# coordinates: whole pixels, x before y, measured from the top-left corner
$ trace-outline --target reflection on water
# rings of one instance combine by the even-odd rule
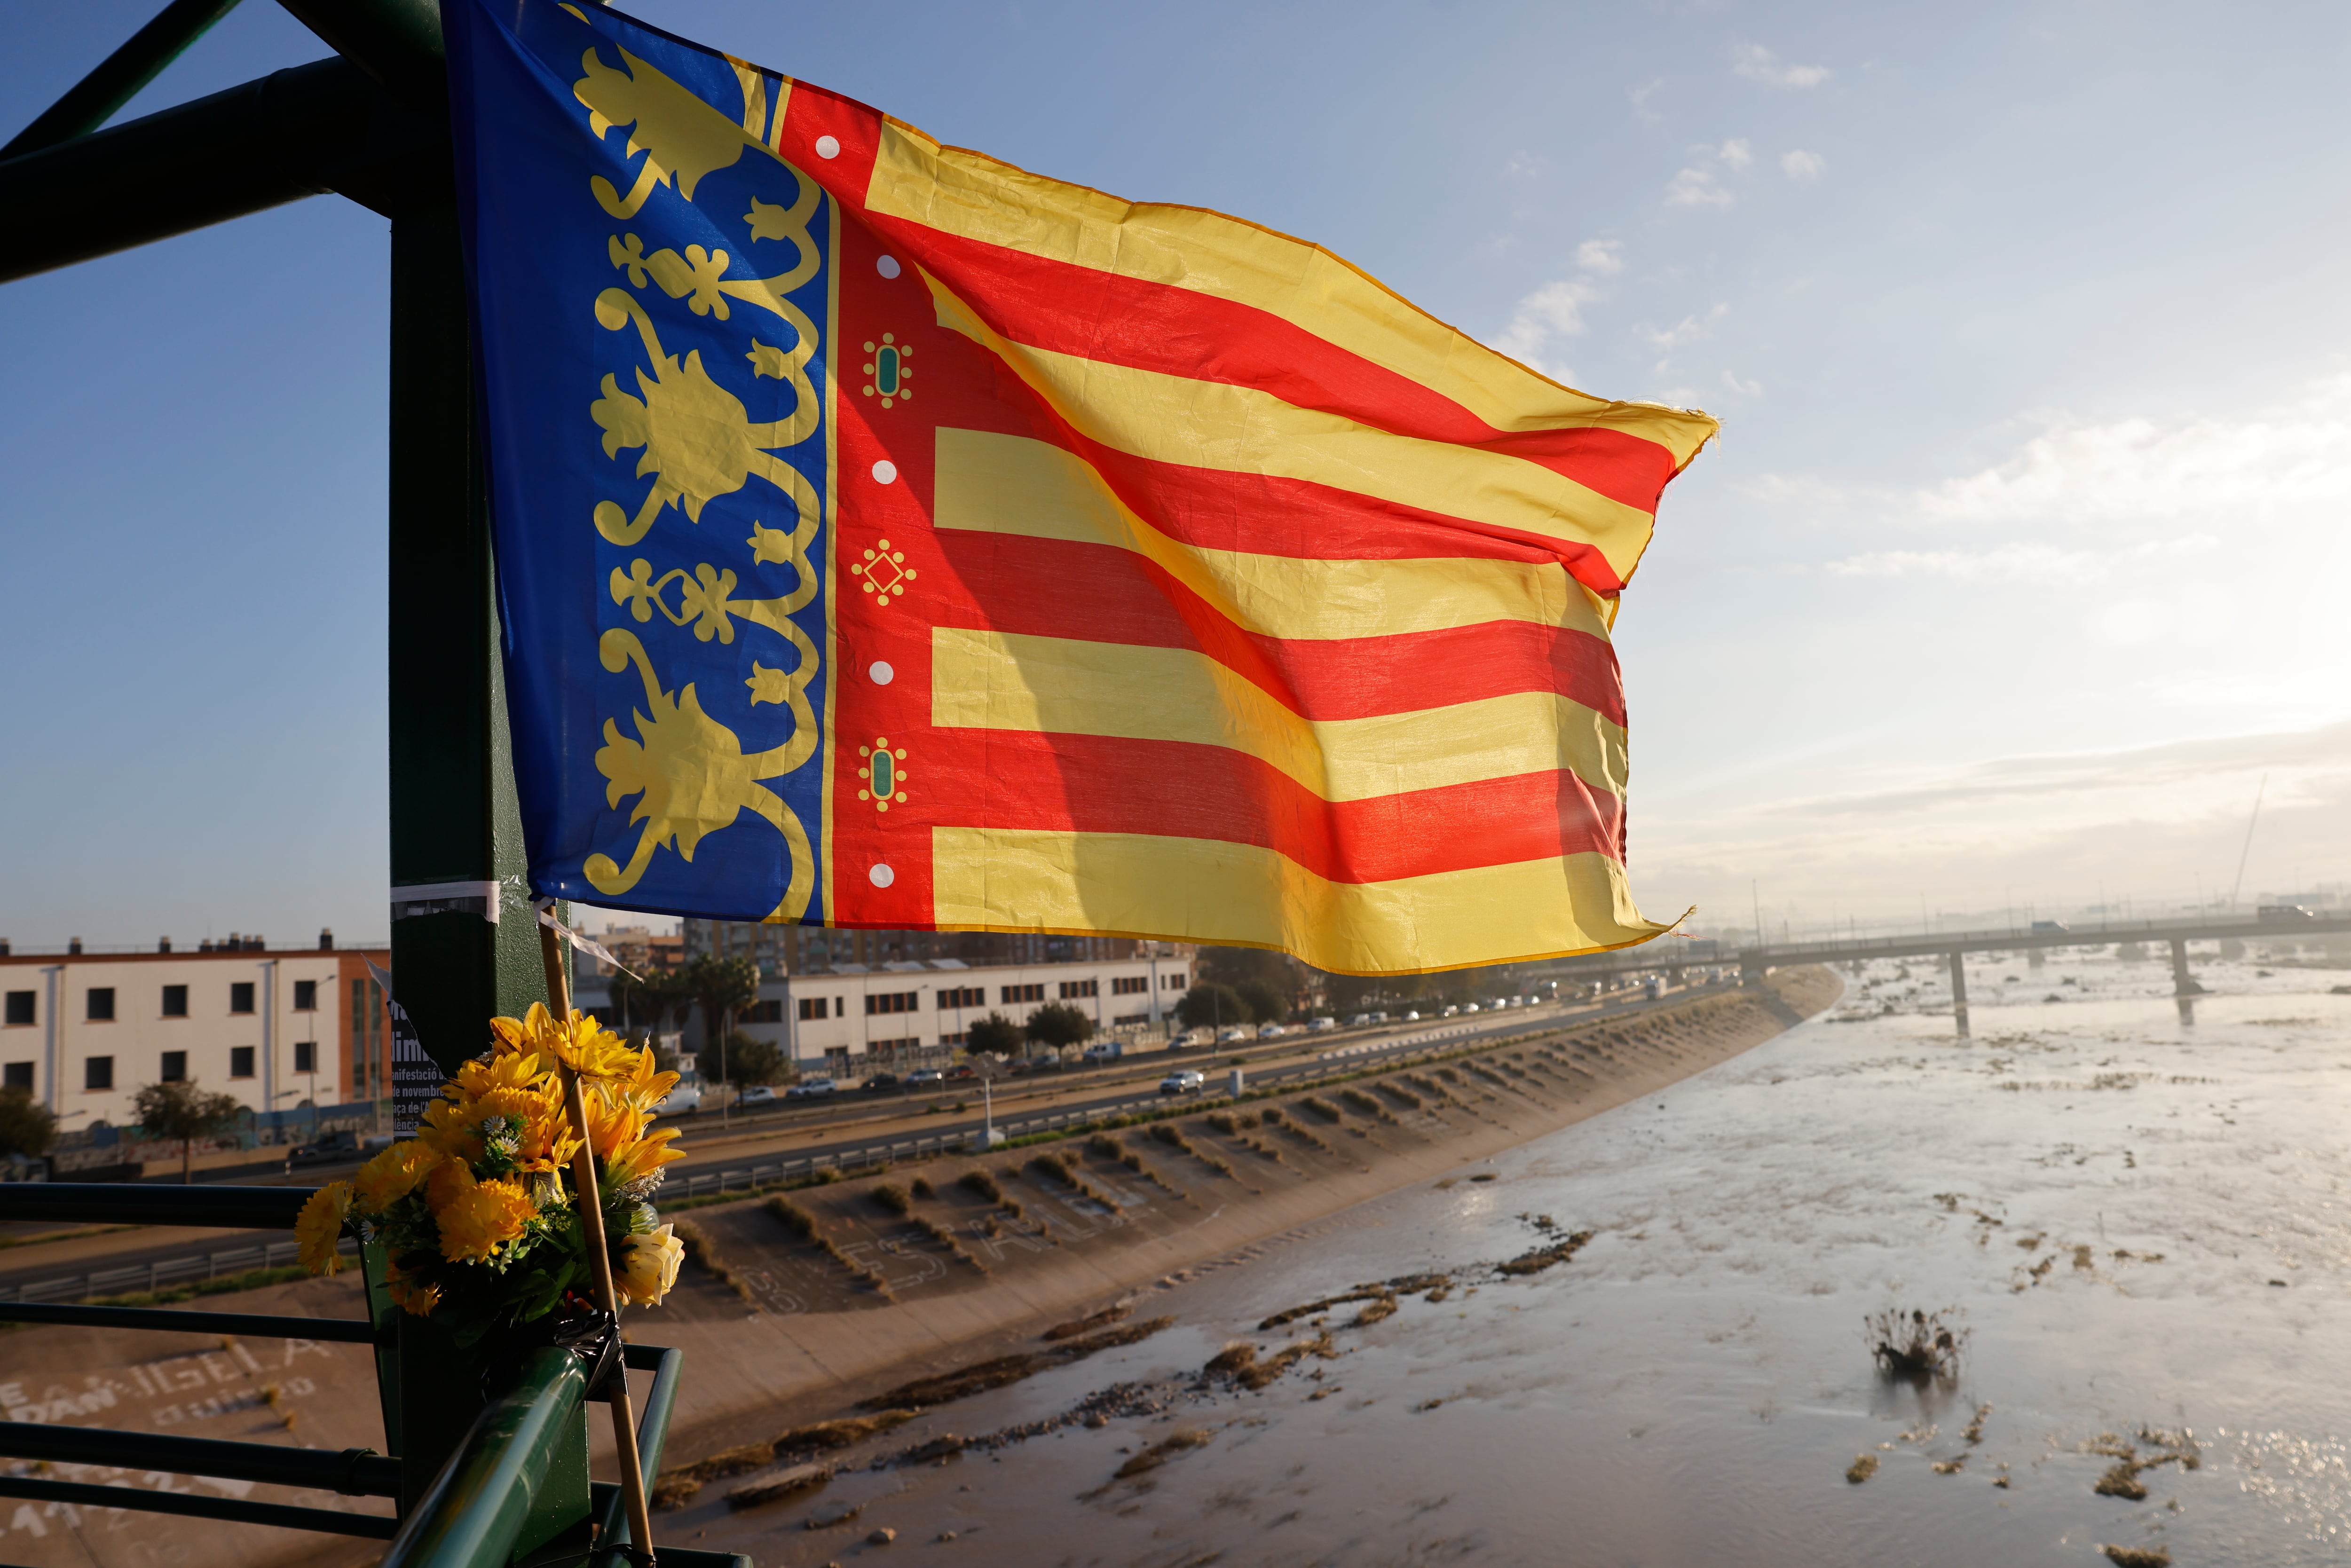
[[[945,1469],[851,1478],[834,1486],[999,1559],[1071,1563],[2093,1563],[2107,1542],[2191,1563],[2282,1564],[2338,1559],[2351,1525],[2345,1310],[2351,1277],[2344,1113],[2351,1097],[2351,998],[2324,994],[2336,973],[2199,967],[2212,993],[2174,1010],[2167,965],[2016,960],[2015,981],[1970,976],[1975,1039],[1958,1040],[1935,993],[1877,966],[1834,1013],[1672,1090],[1531,1144],[1491,1164],[1500,1180],[1404,1193],[1353,1215],[1346,1226],[1176,1293],[1184,1330],[957,1408],[956,1430],[980,1431],[1061,1407],[1109,1380],[1186,1374],[1269,1313],[1365,1280],[1448,1270],[1462,1284],[1439,1302],[1417,1298],[1260,1393],[1202,1396],[1173,1419],[1079,1428]],[[1962,1334],[1956,1376],[1881,1377],[1864,1319],[1887,1310],[1935,1312]],[[1597,1233],[1571,1262],[1523,1279],[1478,1271],[1538,1243],[1533,1215]],[[1100,1489],[1128,1453],[1191,1425],[1214,1437],[1134,1482]]]

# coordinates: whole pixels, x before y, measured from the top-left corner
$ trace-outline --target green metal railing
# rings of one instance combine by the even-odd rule
[[[366,1260],[371,1317],[342,1319],[57,1303],[0,1303],[0,1322],[306,1339],[374,1346],[389,1446],[401,1449],[399,1432],[462,1429],[437,1464],[421,1451],[324,1450],[52,1424],[0,1422],[0,1458],[246,1480],[358,1497],[407,1500],[393,1517],[26,1476],[0,1476],[0,1496],[126,1510],[389,1541],[385,1568],[503,1568],[527,1559],[537,1568],[572,1563],[619,1568],[632,1546],[618,1485],[588,1481],[586,1467],[586,1380],[577,1356],[553,1345],[530,1352],[505,1388],[474,1414],[463,1391],[480,1385],[480,1360],[449,1353],[428,1322],[395,1312],[382,1293],[381,1259]],[[308,1194],[305,1189],[23,1184],[0,1187],[0,1220],[289,1228]],[[654,1374],[637,1430],[644,1480],[650,1486],[657,1471],[684,1366],[680,1352],[658,1346],[624,1345],[623,1369]],[[658,1555],[674,1568],[751,1568],[748,1557],[670,1547]],[[402,1394],[429,1387],[435,1409],[402,1411]]]

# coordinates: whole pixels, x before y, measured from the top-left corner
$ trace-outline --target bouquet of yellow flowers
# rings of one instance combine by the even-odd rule
[[[657,1227],[651,1199],[666,1165],[681,1157],[674,1129],[649,1130],[654,1107],[679,1081],[589,1016],[557,1020],[544,1006],[533,1005],[525,1019],[492,1019],[495,1044],[487,1057],[465,1063],[425,1113],[417,1134],[371,1158],[352,1181],[329,1183],[308,1200],[295,1227],[302,1264],[314,1273],[332,1274],[343,1266],[335,1245],[348,1227],[388,1249],[390,1294],[408,1313],[442,1316],[460,1343],[548,1315],[567,1303],[590,1306],[591,1266],[569,1174],[582,1140],[567,1113],[564,1071],[580,1078],[615,1291],[621,1303],[658,1304],[675,1280],[684,1249],[666,1225]]]

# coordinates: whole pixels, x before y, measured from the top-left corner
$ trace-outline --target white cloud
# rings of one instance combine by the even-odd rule
[[[1807,89],[1817,86],[1828,79],[1832,73],[1826,67],[1792,65],[1782,61],[1771,50],[1759,45],[1749,45],[1740,50],[1733,67],[1736,75],[1775,88]]]
[[[1517,178],[1531,178],[1539,176],[1547,169],[1547,160],[1524,149],[1520,149],[1512,153],[1504,165],[1504,174]]]
[[[2169,423],[2142,418],[2095,423],[2053,419],[2007,462],[1918,493],[1917,509],[1932,519],[1972,523],[2036,519],[2124,521],[2189,517],[2217,517],[2294,503],[2351,499],[2351,375],[2317,383],[2294,402],[2240,417],[2202,417]]]
[[[1714,327],[1727,316],[1729,307],[1725,303],[1719,303],[1702,317],[1696,315],[1687,316],[1673,326],[1663,329],[1643,326],[1635,329],[1652,345],[1661,350],[1668,351],[1690,342],[1700,340],[1710,334]]]
[[[1661,120],[1661,116],[1647,108],[1648,100],[1665,86],[1665,78],[1656,78],[1628,90],[1628,98],[1637,117],[1645,121],[1656,122]]]
[[[1789,179],[1800,183],[1809,183],[1818,179],[1825,170],[1825,161],[1820,154],[1802,150],[1795,150],[1783,154],[1781,162],[1784,172]]]
[[[1731,138],[1716,146],[1696,148],[1694,161],[1677,172],[1667,187],[1666,202],[1668,206],[1702,206],[1729,207],[1736,198],[1723,183],[1719,170],[1725,166],[1734,172],[1745,171],[1753,162],[1750,143],[1744,139]]]
[[[2038,542],[2010,542],[1987,549],[1924,551],[1902,550],[1865,553],[1825,563],[1824,570],[1834,575],[1858,577],[1940,577],[1966,582],[2078,584],[2100,581],[2133,566],[2169,563],[2217,549],[2217,539],[2200,533],[2175,539],[2150,541],[2118,550],[2070,549]]]
[[[1621,273],[1624,268],[1621,241],[1593,239],[1581,243],[1574,255],[1575,264],[1584,271],[1600,276],[1612,276]]]
[[[1742,382],[1731,371],[1725,370],[1721,377],[1722,382],[1729,391],[1741,395],[1753,397],[1761,395],[1762,390],[1759,382],[1752,380]]]
[[[1578,279],[1562,279],[1550,282],[1519,300],[1510,325],[1492,343],[1493,348],[1559,381],[1573,379],[1563,363],[1544,358],[1553,340],[1581,335],[1585,329],[1581,309],[1598,296],[1592,285]]]

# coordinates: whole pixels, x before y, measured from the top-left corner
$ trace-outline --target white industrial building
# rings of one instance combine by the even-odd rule
[[[1019,1025],[1048,1002],[1075,1006],[1093,1019],[1098,1034],[1148,1031],[1164,1024],[1191,982],[1193,961],[1189,956],[1144,956],[1121,959],[976,967],[951,958],[844,967],[825,973],[773,977],[761,981],[758,1002],[736,1022],[739,1033],[777,1044],[797,1071],[859,1074],[870,1069],[939,1064],[961,1048],[972,1023],[994,1012]],[[581,977],[580,1002],[598,1008],[597,983]],[[702,1043],[698,1015],[686,1036],[690,1049]]]

